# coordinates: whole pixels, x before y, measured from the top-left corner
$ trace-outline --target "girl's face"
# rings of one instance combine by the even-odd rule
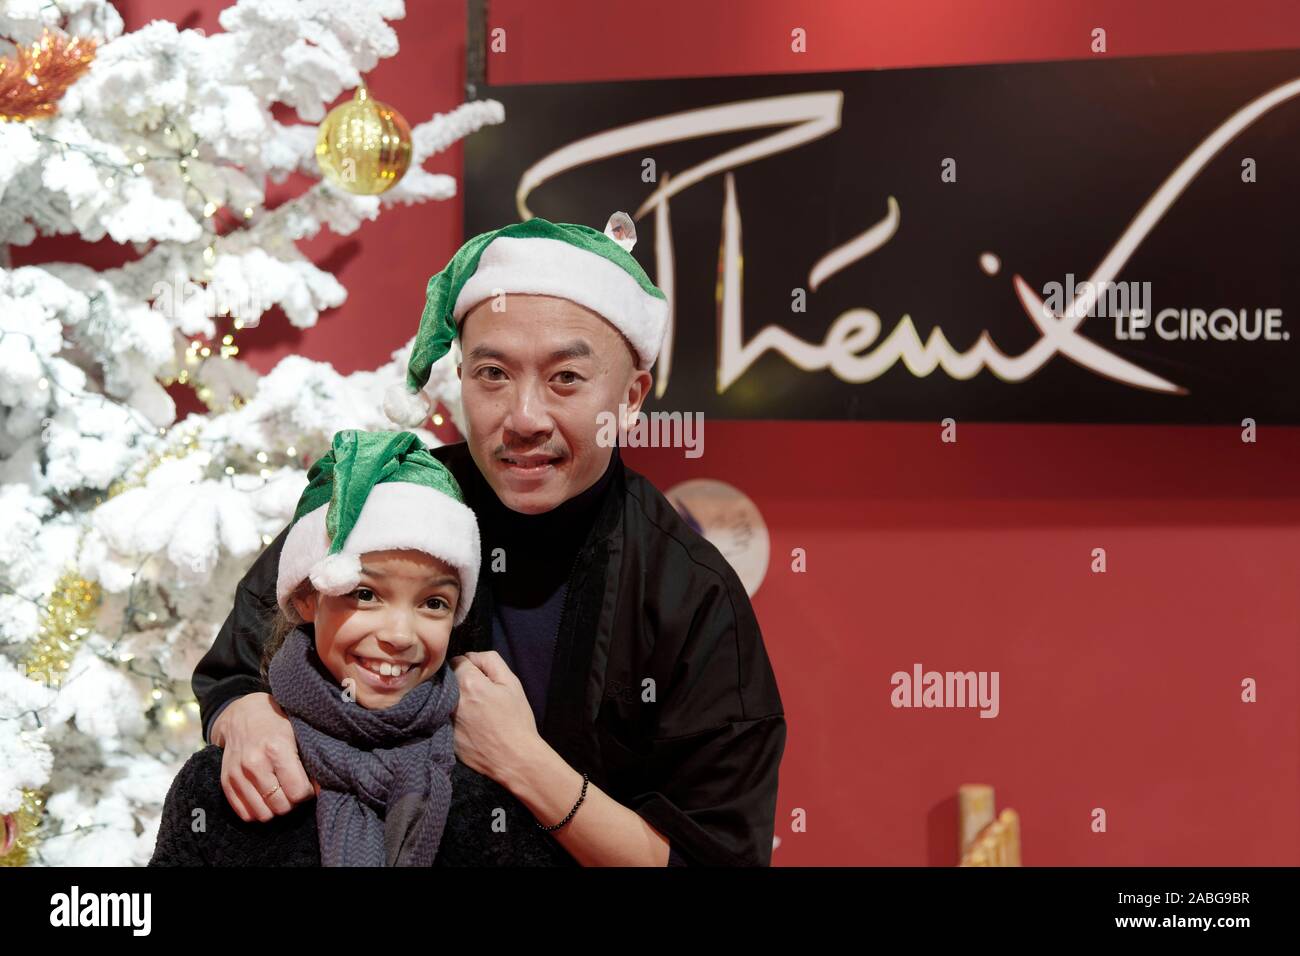
[[[295,596],[292,601],[305,622],[313,623],[317,654],[343,689],[351,688],[357,702],[369,709],[383,709],[393,706],[409,691],[436,674],[445,658],[459,596],[458,572],[445,563],[422,552],[407,550],[384,550],[361,555],[362,573],[359,586],[349,594],[333,596],[312,591],[305,596]]]

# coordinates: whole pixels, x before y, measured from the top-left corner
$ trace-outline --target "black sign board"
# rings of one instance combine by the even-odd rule
[[[673,320],[648,407],[702,412],[717,418],[1210,423],[1300,423],[1300,51],[1284,51],[901,70],[482,88],[505,105],[506,121],[465,141],[466,237],[533,215],[602,227],[611,213],[623,209],[637,220],[637,258],[673,301]]]

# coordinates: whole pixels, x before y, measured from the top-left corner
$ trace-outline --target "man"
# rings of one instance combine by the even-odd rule
[[[458,336],[467,442],[433,450],[460,484],[481,525],[483,575],[468,617],[453,635],[449,656],[462,693],[454,719],[457,758],[512,792],[578,863],[585,865],[769,865],[771,856],[778,774],[787,731],[778,689],[748,597],[724,557],[686,524],[658,491],[597,440],[606,414],[618,415],[629,428],[647,396],[667,320],[666,300],[630,254],[632,222],[616,213],[605,232],[536,218],[471,238],[431,282],[404,389],[384,402],[390,418],[410,426],[426,420],[428,371]],[[278,557],[286,531],[261,555],[237,588],[235,607],[192,679],[209,741],[223,747],[222,789],[241,818],[268,820],[315,794],[298,759],[292,728],[258,677],[258,662],[274,601]]]

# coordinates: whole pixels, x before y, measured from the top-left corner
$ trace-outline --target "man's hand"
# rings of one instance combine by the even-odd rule
[[[544,744],[537,730],[535,719],[521,683],[496,651],[470,653],[452,659],[450,663],[459,684],[460,698],[454,714],[455,750],[460,760],[472,769],[508,786],[508,776],[518,771],[522,763],[535,757],[538,746]]]
[[[263,822],[287,813],[296,805],[315,796],[320,787],[309,779],[299,757],[293,727],[282,709],[268,693],[251,693],[233,701],[222,711],[213,725],[211,736],[214,743],[223,748],[221,783],[228,802],[242,820],[249,823],[254,819]]]
[[[538,733],[535,719],[521,683],[496,651],[470,653],[450,661],[460,686],[460,698],[454,715],[455,751],[463,763],[508,788],[540,822],[553,823],[565,818],[583,790],[583,778]],[[581,865],[665,866],[670,854],[669,840],[633,811],[617,802],[594,784],[588,784],[586,800],[566,825],[550,834]]]

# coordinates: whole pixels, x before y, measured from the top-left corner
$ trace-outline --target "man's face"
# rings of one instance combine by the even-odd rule
[[[617,416],[622,403],[628,426],[647,395],[652,376],[636,369],[631,349],[618,331],[598,314],[567,299],[543,295],[513,294],[481,302],[462,319],[460,331],[462,400],[468,428],[467,444],[479,469],[502,502],[514,511],[532,514],[548,511],[592,486],[607,467],[613,449],[596,443],[604,411]]]

